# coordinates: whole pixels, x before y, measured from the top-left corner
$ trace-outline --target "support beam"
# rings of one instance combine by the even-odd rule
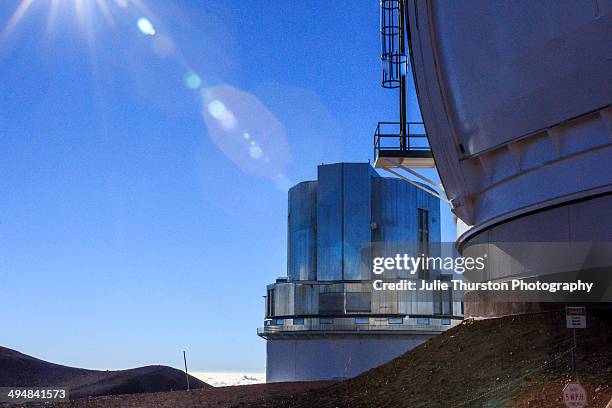
[[[432,188],[428,188],[417,182],[401,174],[390,168],[385,167],[384,170],[395,175],[400,178],[421,189],[450,204],[451,204],[450,200],[444,195],[440,194],[436,191],[435,191],[433,187],[438,185],[429,179],[422,176],[417,173],[406,168],[402,167],[401,168],[408,171],[412,174],[416,173],[415,175],[420,178],[426,181],[428,185],[432,186]]]

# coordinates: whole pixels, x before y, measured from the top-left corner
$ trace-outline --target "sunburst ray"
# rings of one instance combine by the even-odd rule
[[[14,28],[15,28],[26,13],[32,4],[34,0],[22,0],[16,10],[11,17],[6,26],[2,31],[0,35],[0,41],[6,38]]]

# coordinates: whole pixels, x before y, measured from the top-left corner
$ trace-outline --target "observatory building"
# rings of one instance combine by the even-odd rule
[[[540,310],[570,302],[611,303],[612,261],[612,79],[611,71],[612,2],[608,1],[481,1],[381,0],[381,24],[383,73],[382,86],[400,90],[400,108],[405,107],[406,67],[411,68],[428,143],[423,144],[425,131],[415,135],[403,115],[391,131],[381,131],[381,123],[377,128],[375,139],[376,168],[418,176],[420,167],[436,167],[444,186],[427,183],[449,202],[458,220],[457,246],[462,255],[485,252],[492,261],[483,275],[467,277],[475,282],[503,282],[510,279],[572,281],[578,279],[597,282],[591,297],[517,298],[482,291],[465,293],[465,316],[492,316]]]
[[[368,163],[340,163],[319,166],[317,180],[299,183],[289,190],[288,209],[288,256],[287,275],[267,287],[265,322],[257,334],[267,340],[267,382],[335,379],[352,377],[366,370],[384,363],[451,327],[461,321],[461,301],[451,291],[394,291],[373,289],[373,280],[382,278],[372,272],[372,258],[408,253],[413,256],[433,254],[440,239],[440,201],[435,196],[401,179],[380,177]],[[434,270],[421,269],[413,274],[403,270],[384,277],[385,281],[444,279],[451,278]]]

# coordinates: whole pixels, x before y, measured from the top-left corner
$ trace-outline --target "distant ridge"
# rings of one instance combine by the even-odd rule
[[[0,347],[0,387],[35,387],[57,387],[68,388],[71,399],[96,396],[160,392],[186,389],[186,381],[184,372],[167,366],[154,365],[125,370],[107,371],[92,370],[70,367],[47,362],[5,347]],[[211,388],[212,386],[190,375],[190,388]]]

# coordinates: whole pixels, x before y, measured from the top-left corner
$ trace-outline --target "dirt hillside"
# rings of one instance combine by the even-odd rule
[[[260,407],[266,400],[284,395],[294,395],[328,386],[331,382],[292,382],[235,386],[217,387],[187,391],[180,391],[157,393],[110,396],[75,400],[52,404],[38,403],[24,404],[22,408],[46,408],[50,407],[59,408],[121,408],[125,407],[186,408],[214,408],[237,407]]]
[[[572,332],[566,329],[564,315],[561,311],[537,314],[512,316],[487,320],[469,320],[392,361],[350,380],[331,383],[286,383],[266,384],[163,393],[115,396],[78,400],[52,405],[65,408],[100,407],[181,407],[344,408],[359,408],[386,407],[390,408],[473,407],[509,407],[564,408],[560,398],[562,388],[571,378],[571,362]],[[600,311],[589,311],[588,328],[579,332],[577,354],[578,374],[589,395],[589,408],[604,407],[612,397],[612,313]]]
[[[125,370],[107,371],[90,370],[70,367],[51,363],[32,357],[4,347],[0,347],[0,387],[25,387],[29,386],[46,387],[60,387],[69,389],[70,398],[79,398],[91,396],[144,393],[186,389],[186,381],[184,372],[165,366],[149,366]],[[192,388],[206,388],[211,386],[194,377],[190,377],[190,384]]]
[[[571,363],[572,331],[565,328],[565,316],[560,312],[528,314],[479,321],[469,320],[383,366],[371,370],[353,379],[338,383],[320,391],[266,401],[261,407],[288,408],[335,407],[414,407],[562,407],[561,394],[563,387],[571,378]],[[603,311],[591,311],[588,317],[588,328],[578,331],[577,363],[579,379],[589,394],[589,407],[605,407],[612,397],[612,313]]]

